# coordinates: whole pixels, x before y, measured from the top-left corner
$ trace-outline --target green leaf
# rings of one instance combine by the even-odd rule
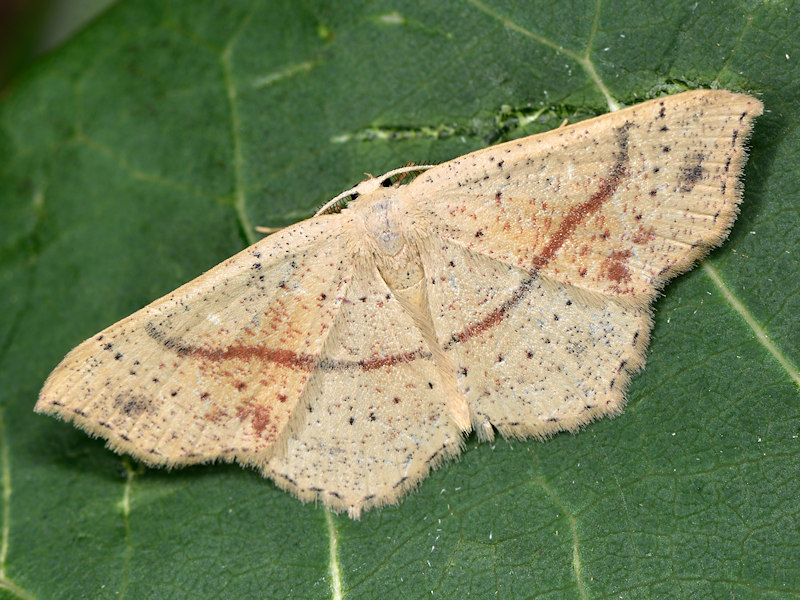
[[[37,63],[0,98],[0,513],[0,596],[10,598],[375,598],[486,597],[519,598],[783,598],[800,596],[800,344],[800,169],[800,37],[797,2],[589,2],[549,0],[533,4],[498,0],[335,3],[129,0],[121,2],[65,46]],[[634,379],[624,415],[545,442],[469,442],[460,460],[446,463],[398,506],[368,512],[358,523],[296,500],[253,472],[227,464],[165,472],[143,468],[68,425],[31,412],[48,371],[75,344],[204,271],[255,240],[254,225],[281,226],[311,215],[316,207],[362,178],[411,162],[428,163],[609,110],[610,98],[628,105],[670,91],[707,86],[749,91],[762,98],[768,112],[756,122],[742,210],[729,241],[692,272],[671,283],[658,303],[647,369]]]

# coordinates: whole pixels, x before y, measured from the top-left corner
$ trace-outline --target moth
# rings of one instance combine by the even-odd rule
[[[304,501],[314,500],[356,518],[367,508],[394,503],[444,460],[458,454],[468,433],[490,441],[496,431],[505,437],[542,439],[622,410],[629,379],[643,366],[651,325],[651,302],[669,279],[685,271],[725,239],[737,215],[747,140],[763,104],[749,95],[701,89],[661,98],[573,125],[480,150],[439,165],[410,167],[366,180],[334,199],[351,198],[343,211],[328,210],[269,236],[179,288],[89,339],[69,353],[48,378],[34,410],[67,420],[149,465],[173,467],[220,460],[250,465]],[[420,174],[408,184],[391,184],[391,177],[412,170]]]

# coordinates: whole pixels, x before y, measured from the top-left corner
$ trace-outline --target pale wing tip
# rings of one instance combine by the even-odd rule
[[[746,113],[741,116],[742,120],[751,120],[763,114],[764,106],[763,102],[755,96],[741,92],[735,92],[724,90],[718,90],[718,92],[723,93],[728,97],[731,102],[727,102],[726,105],[731,106],[735,102],[738,109],[747,109]]]
[[[753,120],[764,113],[764,103],[758,98],[748,93],[721,89],[697,89],[654,99],[650,102],[665,101],[688,105],[701,103],[709,106],[720,107],[719,111],[730,115],[736,111],[742,111],[737,116],[746,128],[752,128]],[[638,105],[633,105],[628,108],[636,109]]]
[[[720,210],[714,230],[709,232],[708,238],[697,242],[690,252],[660,275],[653,289],[654,298],[668,281],[692,268],[713,250],[723,244],[727,239],[739,213],[744,191],[744,167],[748,159],[749,142],[754,126],[754,119],[763,114],[764,106],[763,102],[757,98],[745,93],[722,90],[700,89],[672,97],[691,96],[710,99],[710,103],[719,106],[718,112],[740,122],[734,128],[735,141],[734,146],[737,150],[729,160],[730,168],[726,175],[726,186],[723,195],[726,201]]]
[[[40,414],[44,414],[48,415],[53,414],[57,414],[53,407],[53,403],[46,398],[42,393],[40,395],[33,409],[35,413]]]
[[[66,405],[56,399],[57,397],[61,395],[58,391],[58,377],[62,365],[58,365],[48,377],[41,390],[34,408],[35,413],[54,416],[66,420],[70,420]]]
[[[35,413],[50,416],[73,425],[93,438],[102,438],[106,443],[106,447],[118,454],[126,454],[149,466],[171,468],[218,462],[238,462],[244,465],[253,465],[263,462],[262,452],[253,452],[240,448],[221,448],[219,452],[210,453],[187,445],[178,448],[158,448],[156,444],[145,442],[129,430],[119,428],[108,415],[104,417],[89,409],[95,399],[89,398],[80,384],[84,379],[81,367],[85,352],[93,353],[95,349],[85,346],[92,338],[72,350],[55,368],[48,377],[33,408]]]
[[[670,98],[675,100],[693,98],[709,98],[717,100],[725,98],[727,106],[730,106],[733,101],[743,106],[750,106],[752,109],[752,116],[755,117],[763,113],[763,102],[758,98],[750,93],[742,91],[735,91],[724,89],[715,89],[701,88],[680,93],[663,96],[662,98]],[[636,106],[635,103],[632,107]]]
[[[79,407],[69,405],[55,398],[56,394],[49,391],[49,383],[46,383],[33,409],[35,413],[50,416],[72,424],[93,438],[100,438],[104,440],[106,447],[118,454],[126,454],[149,466],[172,468],[213,462],[219,459],[224,461],[231,462],[237,459],[236,455],[226,456],[168,456],[153,449],[144,448],[123,433],[115,431],[110,425],[93,418]]]

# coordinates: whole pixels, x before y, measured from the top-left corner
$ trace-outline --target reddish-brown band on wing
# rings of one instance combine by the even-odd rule
[[[35,409],[73,421],[91,433],[108,439],[111,447],[131,454],[151,464],[185,464],[222,458],[248,461],[268,450],[283,432],[302,394],[335,318],[355,263],[343,238],[330,237],[330,228],[346,228],[347,216],[331,215],[304,222],[269,237],[95,336],[74,349],[50,375]]]
[[[490,433],[493,426],[505,435],[542,437],[564,429],[572,430],[598,417],[620,412],[630,375],[642,367],[651,324],[648,305],[661,286],[723,240],[736,215],[740,194],[739,178],[745,157],[744,144],[762,104],[749,96],[703,91],[657,100],[555,132],[511,142],[474,153],[426,171],[408,187],[414,202],[408,212],[427,226],[425,260],[431,309],[439,340],[457,368],[459,389],[469,404],[477,431]]]
[[[761,102],[749,96],[721,91],[703,90],[655,100],[543,135],[514,141],[473,153],[426,171],[409,185],[420,220],[429,224],[438,235],[489,257],[586,290],[612,296],[652,298],[667,279],[685,270],[724,238],[736,215],[740,194],[739,176],[746,157],[745,145],[755,117],[762,112]]]
[[[337,510],[346,510],[355,518],[368,507],[394,502],[427,475],[431,468],[460,449],[460,433],[450,416],[447,391],[434,358],[426,348],[424,337],[413,318],[383,281],[374,263],[361,263],[354,273],[305,395],[303,423],[286,438],[285,451],[271,457],[264,470],[282,487],[290,490],[304,500],[320,500]]]
[[[317,499],[356,518],[365,508],[395,501],[441,460],[458,452],[461,433],[476,425],[482,438],[491,437],[494,426],[506,436],[544,436],[620,410],[630,374],[642,366],[650,328],[649,303],[662,284],[722,240],[736,215],[745,141],[762,105],[752,97],[702,90],[657,100],[577,125],[476,152],[429,170],[408,186],[382,188],[378,178],[354,189],[363,196],[344,212],[312,219],[275,234],[80,345],[64,359],[47,381],[35,409],[67,419],[150,464],[178,465],[222,458],[252,464],[303,499]]]

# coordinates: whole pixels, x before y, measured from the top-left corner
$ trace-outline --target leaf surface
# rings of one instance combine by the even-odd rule
[[[588,2],[543,1],[535,4],[482,0],[428,3],[164,2],[122,1],[64,46],[30,68],[0,100],[0,469],[0,596],[10,598],[375,597],[632,598],[782,598],[800,596],[800,374],[800,203],[800,95],[798,3]],[[358,523],[300,503],[255,473],[228,464],[167,472],[145,469],[70,426],[31,412],[43,380],[64,354],[80,341],[199,274],[257,239],[253,226],[283,226],[309,216],[321,204],[364,177],[410,163],[430,163],[608,111],[612,101],[630,105],[668,91],[711,86],[756,93],[768,111],[756,122],[741,214],[728,242],[690,273],[669,284],[657,306],[646,371],[634,378],[624,415],[545,442],[469,442],[460,460],[446,463],[398,506],[368,512]]]

